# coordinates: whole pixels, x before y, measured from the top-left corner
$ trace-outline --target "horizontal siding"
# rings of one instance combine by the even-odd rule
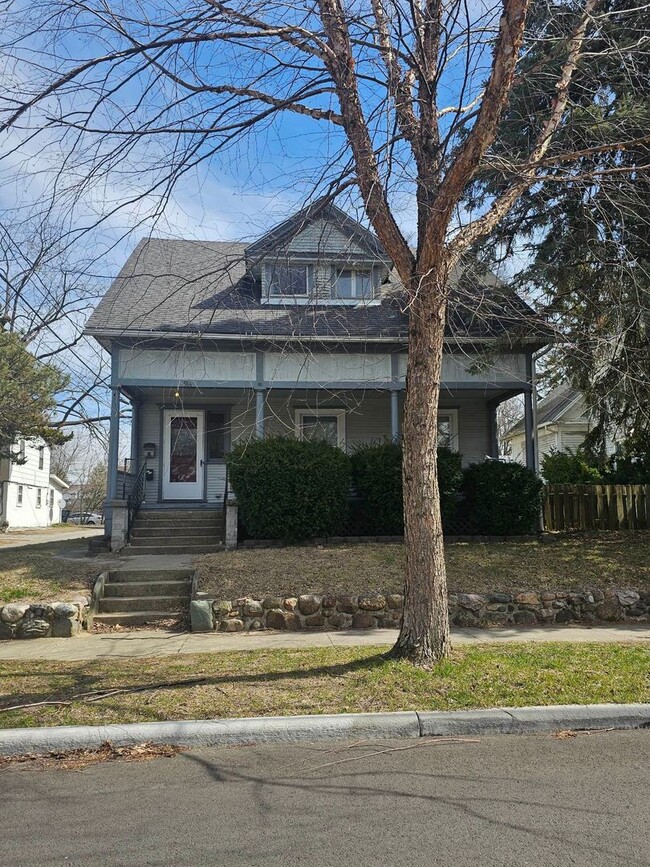
[[[154,443],[157,448],[157,457],[155,461],[148,460],[148,467],[154,467],[154,479],[145,483],[145,502],[154,503],[158,501],[160,463],[158,459],[161,455],[162,445],[160,438],[160,409],[156,403],[145,403],[141,405],[140,416],[140,435],[138,439],[138,464],[143,458],[143,443]]]
[[[367,254],[367,251],[326,220],[315,220],[289,242],[286,249],[291,253],[308,253],[317,252],[323,255],[340,255],[349,252],[356,254]]]
[[[218,503],[223,504],[226,473],[226,467],[224,462],[219,463],[209,463],[206,467],[206,498],[208,503],[213,504]]]

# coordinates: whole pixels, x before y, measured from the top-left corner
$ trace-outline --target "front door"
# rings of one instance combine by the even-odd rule
[[[202,500],[204,496],[204,411],[165,410],[164,414],[162,495],[164,500]]]

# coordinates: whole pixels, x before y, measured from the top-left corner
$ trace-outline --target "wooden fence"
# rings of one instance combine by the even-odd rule
[[[650,485],[563,485],[555,484],[544,486],[543,503],[544,526],[547,531],[587,530],[630,530],[650,528]]]

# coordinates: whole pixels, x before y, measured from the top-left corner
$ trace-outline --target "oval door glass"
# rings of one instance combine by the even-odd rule
[[[177,416],[170,419],[170,451],[169,482],[174,483],[191,483],[197,481],[198,434],[198,418],[189,416]]]

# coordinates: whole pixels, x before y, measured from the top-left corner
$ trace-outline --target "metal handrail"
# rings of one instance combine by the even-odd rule
[[[127,500],[128,504],[127,530],[126,539],[129,543],[133,522],[145,497],[145,488],[147,464],[145,460],[139,471],[132,486]]]

